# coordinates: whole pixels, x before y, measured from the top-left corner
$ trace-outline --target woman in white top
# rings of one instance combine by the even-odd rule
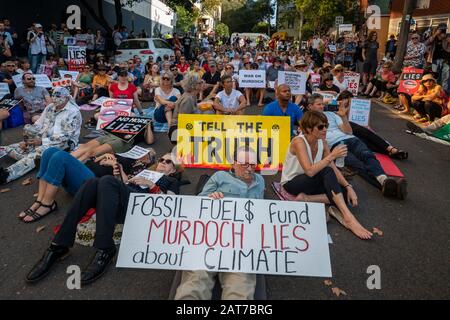
[[[155,120],[160,123],[168,123],[169,127],[171,126],[172,115],[175,107],[175,102],[180,98],[181,94],[179,90],[173,87],[173,75],[170,73],[164,73],[161,77],[161,82],[160,87],[156,88],[155,93],[155,97],[156,107],[154,115]]]
[[[348,89],[348,82],[346,78],[345,80],[344,73],[344,68],[342,65],[338,64],[339,65],[336,65],[332,72],[334,76],[333,84],[337,86],[339,89],[341,93],[346,90]]]
[[[285,190],[296,197],[296,200],[306,202],[316,202],[335,205],[330,207],[328,212],[348,229],[361,239],[370,239],[372,234],[361,225],[348,208],[346,200],[353,206],[357,206],[357,195],[351,186],[336,167],[333,161],[338,158],[347,156],[347,149],[345,145],[337,146],[331,153],[326,142],[326,130],[328,126],[327,117],[322,113],[315,111],[308,111],[303,116],[300,122],[300,126],[304,134],[294,138],[289,147],[283,167],[281,183]]]

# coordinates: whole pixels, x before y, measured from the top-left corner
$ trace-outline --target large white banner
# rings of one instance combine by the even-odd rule
[[[239,87],[244,88],[266,88],[266,74],[264,70],[239,70]]]
[[[131,268],[181,270],[204,270],[214,272],[236,272],[299,276],[332,277],[324,204],[282,201],[228,198],[218,200],[202,197],[141,194],[131,194],[116,267]]]
[[[278,85],[285,84],[289,85],[291,89],[291,93],[295,95],[304,94],[305,94],[306,90],[306,82],[308,78],[308,73],[304,72],[293,72],[281,71],[280,73],[279,71],[278,81]]]

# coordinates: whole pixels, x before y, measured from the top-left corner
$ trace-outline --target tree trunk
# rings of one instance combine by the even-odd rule
[[[394,60],[393,73],[400,73],[402,69],[402,66],[406,50],[411,21],[413,12],[416,7],[417,0],[405,0],[403,11],[403,15],[401,23],[401,27],[399,37],[397,44],[397,49],[396,54]]]
[[[116,23],[120,28],[123,24],[122,7],[121,0],[114,0],[115,11],[116,17]]]
[[[108,33],[112,33],[112,29],[104,17],[103,10],[103,0],[97,0],[98,9],[98,13],[94,10],[92,6],[90,5],[89,0],[80,0],[82,5],[86,8],[88,12],[98,24],[100,24]]]

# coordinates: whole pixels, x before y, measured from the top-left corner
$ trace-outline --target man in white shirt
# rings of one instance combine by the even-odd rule
[[[216,96],[214,103],[214,107],[217,114],[223,114],[242,115],[243,111],[246,107],[246,99],[240,91],[233,89],[233,78],[229,75],[224,75],[221,79],[221,83],[224,89],[223,91],[219,92]]]
[[[38,66],[43,63],[47,53],[46,43],[42,25],[36,23],[34,31],[30,34],[30,38],[29,43],[30,41],[31,63],[31,71],[36,75]]]

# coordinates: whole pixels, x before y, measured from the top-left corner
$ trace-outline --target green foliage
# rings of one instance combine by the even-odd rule
[[[251,30],[252,32],[257,33],[267,33],[269,27],[269,23],[265,22],[258,22]]]
[[[215,31],[216,35],[222,38],[225,37],[229,37],[230,33],[229,31],[229,27],[225,24],[221,22],[222,23],[218,23],[215,29]]]
[[[189,32],[195,21],[198,17],[198,13],[194,12],[191,12],[182,6],[176,6],[175,9],[177,13],[177,18],[176,27],[177,31],[184,33],[185,33]]]
[[[223,7],[222,21],[230,27],[232,33],[237,32],[247,32],[250,30],[260,22],[269,21],[271,16],[274,14],[274,7],[270,0],[250,0],[246,1],[240,0],[223,0]]]

